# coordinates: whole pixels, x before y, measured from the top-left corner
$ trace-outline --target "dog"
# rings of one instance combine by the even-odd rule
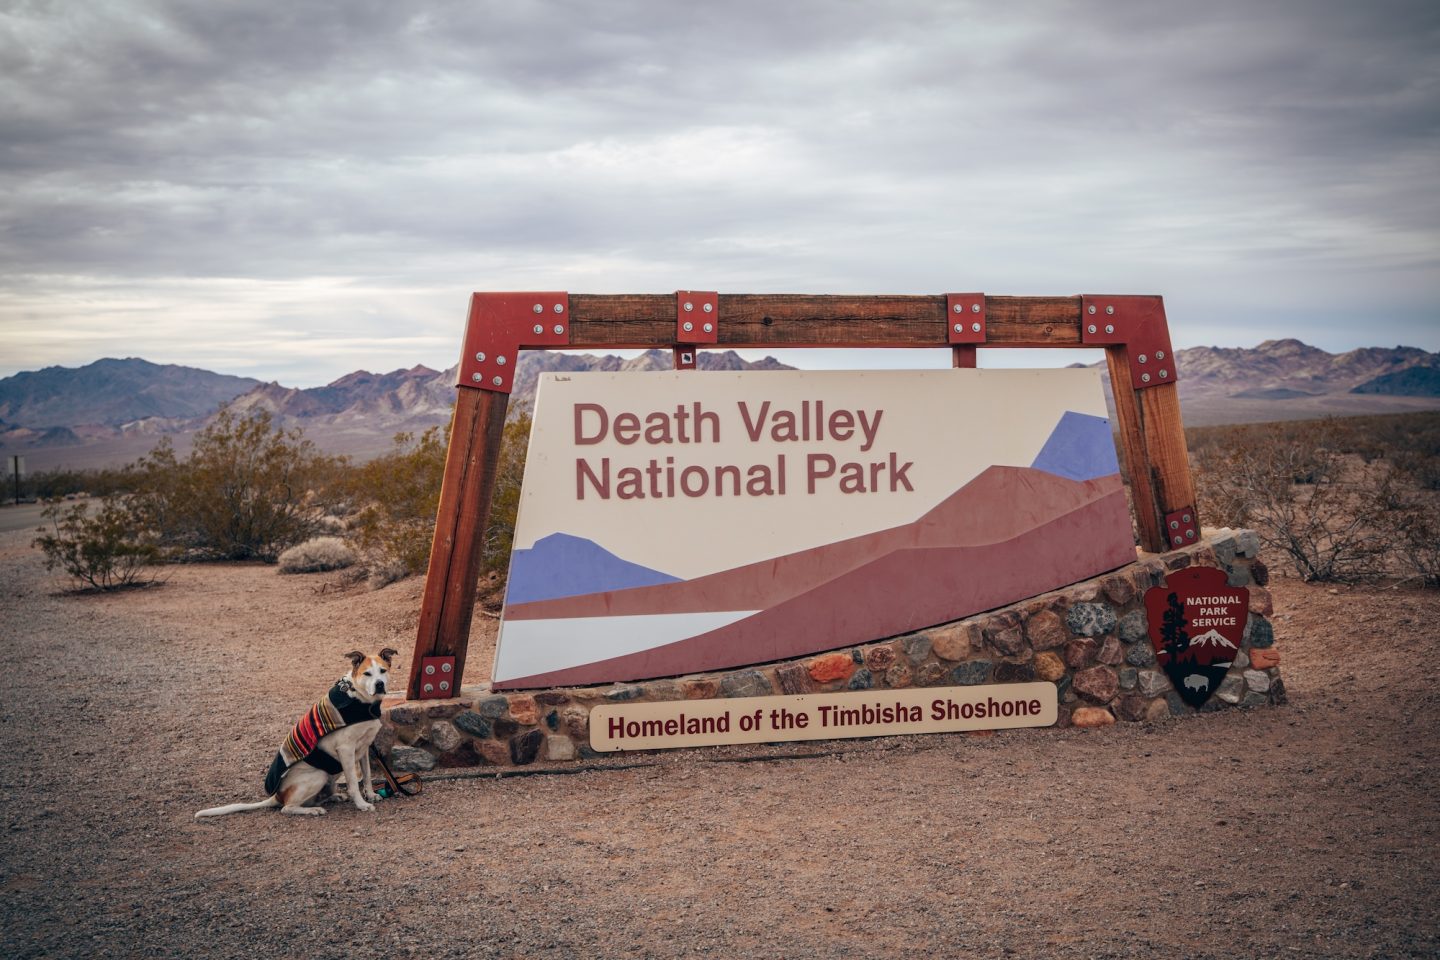
[[[380,703],[388,687],[390,667],[397,651],[388,647],[373,655],[355,651],[346,654],[352,667],[302,719],[291,732],[274,759],[265,780],[267,799],[253,803],[239,803],[202,810],[194,814],[196,819],[277,807],[283,815],[324,815],[325,808],[311,804],[332,788],[336,779],[343,773],[350,799],[361,812],[373,812],[376,798],[372,787],[369,748],[380,729]]]

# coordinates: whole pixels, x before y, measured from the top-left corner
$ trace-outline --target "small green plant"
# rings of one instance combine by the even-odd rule
[[[152,583],[157,579],[149,570],[164,559],[162,550],[137,517],[128,498],[113,493],[99,501],[97,510],[91,514],[91,503],[55,504],[44,509],[41,516],[51,524],[36,531],[41,534],[31,544],[44,552],[46,570],[62,569],[80,586],[98,590],[109,590]]]

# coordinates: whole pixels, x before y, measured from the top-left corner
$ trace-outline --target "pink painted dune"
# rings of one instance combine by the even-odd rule
[[[562,619],[574,617],[756,609],[760,612],[723,628],[633,654],[551,672],[495,682],[496,689],[588,684],[666,676],[767,662],[867,642],[979,613],[1119,567],[1135,558],[1128,511],[1118,475],[1080,482],[1024,467],[992,467],[915,522],[685,582],[537,602],[506,609],[506,619]]]
[[[1078,507],[1122,489],[1118,474],[1081,482],[1026,467],[992,466],[912,523],[800,551],[681,582],[595,593],[506,606],[505,619],[520,620],[766,609],[812,589],[888,553],[907,548],[977,546],[1008,541]],[[1116,521],[1128,530],[1128,516]]]

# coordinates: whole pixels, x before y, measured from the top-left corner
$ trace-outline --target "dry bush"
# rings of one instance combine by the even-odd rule
[[[151,568],[163,561],[164,556],[152,533],[142,527],[124,496],[113,494],[101,499],[93,516],[88,503],[48,506],[41,514],[51,524],[36,531],[41,534],[31,544],[44,552],[46,570],[62,569],[80,586],[103,591],[148,584],[157,581]]]
[[[325,572],[348,568],[356,562],[356,554],[345,541],[336,537],[317,537],[283,551],[278,558],[279,573],[287,574]]]
[[[1389,489],[1377,494],[1387,502],[1383,517],[1383,529],[1389,541],[1392,554],[1401,573],[1408,578],[1421,580],[1427,586],[1440,586],[1440,497],[1427,487],[1412,483],[1391,483]],[[1397,476],[1410,479],[1403,470],[1396,470]]]
[[[133,503],[147,525],[164,541],[196,559],[261,559],[272,562],[283,549],[309,539],[317,530],[324,507],[324,494],[337,468],[337,460],[321,455],[298,429],[287,431],[275,426],[268,412],[242,418],[222,409],[211,424],[195,436],[192,453],[182,461],[166,439],[136,464],[137,490]]]
[[[342,486],[359,511],[350,519],[350,527],[360,547],[371,555],[368,564],[372,570],[372,586],[382,586],[408,575],[425,571],[431,544],[446,453],[445,439],[439,428],[430,428],[417,438],[408,433],[396,434],[392,451],[352,469]]]
[[[1408,450],[1397,453],[1394,458],[1395,468],[1422,490],[1431,491],[1440,491],[1440,454],[1433,452],[1417,450]]]
[[[1340,457],[1314,444],[1293,441],[1234,453],[1222,460],[1218,470],[1208,466],[1198,478],[1204,515],[1229,525],[1255,528],[1266,545],[1284,554],[1302,580],[1317,581],[1364,578],[1379,572],[1386,547],[1372,499],[1346,479]]]
[[[21,496],[33,497],[43,501],[58,500],[86,495],[102,497],[114,493],[129,493],[135,490],[135,475],[127,468],[112,468],[77,470],[58,468],[51,470],[37,471],[21,479]]]
[[[377,557],[372,560],[366,569],[366,582],[368,587],[373,590],[381,589],[412,575],[412,571],[403,564],[395,560],[382,557]]]
[[[528,414],[523,414],[505,425],[491,510],[482,557],[482,573],[507,574],[512,549],[532,420]]]
[[[1422,577],[1433,584],[1440,561],[1440,520],[1437,516],[1437,499],[1427,491],[1424,471],[1440,464],[1440,415],[1423,414],[1205,428],[1189,431],[1201,513],[1212,523],[1256,528],[1266,546],[1283,554],[1296,574],[1306,580],[1357,580],[1395,572]]]
[[[447,435],[433,427],[417,438],[410,434],[397,434],[392,452],[350,469],[341,487],[356,509],[349,526],[359,544],[369,555],[370,585],[377,588],[426,570],[433,539],[447,449]],[[505,425],[482,561],[482,572],[504,571],[508,565],[531,419],[523,416]]]

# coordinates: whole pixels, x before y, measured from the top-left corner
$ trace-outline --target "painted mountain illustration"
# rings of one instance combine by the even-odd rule
[[[1034,468],[1074,480],[1082,481],[1118,473],[1119,468],[1108,419],[1067,410],[1063,415],[1032,464]]]
[[[912,523],[683,581],[515,604],[506,608],[506,633],[494,676],[496,689],[582,684],[646,678],[771,661],[887,637],[996,607],[1126,564],[1135,558],[1127,506],[1118,473],[1081,480],[1030,467],[992,466]],[[507,652],[532,643],[557,648],[573,639],[577,619],[589,628],[606,621],[624,649],[622,624],[633,617],[669,617],[681,635],[676,641],[543,673],[523,673],[524,656],[507,657]],[[1068,469],[1084,473],[1083,460],[1070,459]]]
[[[1203,666],[1228,667],[1233,661],[1238,647],[1215,630],[1211,629],[1205,633],[1189,640],[1188,645],[1175,656],[1174,660],[1177,669],[1197,669]],[[1161,649],[1156,655],[1162,666],[1169,666],[1170,653]]]
[[[679,582],[678,578],[623,560],[588,539],[557,533],[538,540],[532,548],[513,551],[506,598],[507,605],[524,604],[575,596]]]
[[[1190,640],[1189,649],[1196,650],[1209,650],[1215,653],[1228,653],[1233,654],[1238,648],[1216,630],[1212,629],[1207,632]]]

